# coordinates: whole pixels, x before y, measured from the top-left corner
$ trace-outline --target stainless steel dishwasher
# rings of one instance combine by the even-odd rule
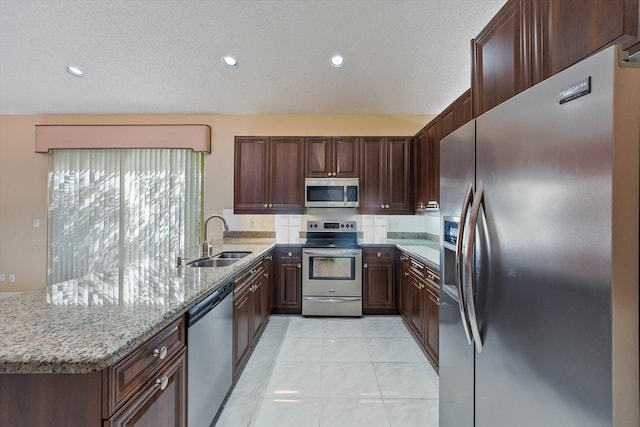
[[[209,427],[216,418],[232,384],[233,367],[232,363],[233,343],[233,304],[232,299],[233,283],[229,282],[215,291],[187,312],[187,327],[188,376],[187,397],[187,415],[189,427]]]

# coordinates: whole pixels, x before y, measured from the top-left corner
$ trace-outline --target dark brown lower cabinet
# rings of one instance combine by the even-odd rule
[[[398,250],[398,275],[396,279],[398,283],[399,307],[400,314],[407,320],[409,317],[411,292],[409,279],[410,271],[410,260],[409,256]]]
[[[268,254],[255,264],[244,271],[234,279],[234,293],[233,297],[234,307],[233,315],[234,335],[233,353],[234,367],[234,377],[237,377],[246,361],[257,338],[263,329],[270,314],[270,305],[268,299],[272,285],[271,278],[271,271],[272,255]]]
[[[186,425],[186,364],[185,329],[183,318],[179,318],[117,363],[98,372],[73,374],[0,374],[0,426],[24,427],[45,426],[88,427],[116,427],[125,426],[148,427],[155,426],[180,427]]]
[[[254,314],[253,300],[248,286],[241,289],[234,290],[233,303],[234,303],[233,316],[234,342],[233,356],[234,364],[234,378],[247,357],[252,343],[252,338]]]
[[[438,365],[439,355],[439,273],[434,269],[400,250],[398,258],[401,273],[399,277],[400,305],[400,312],[412,331],[436,366]]]
[[[426,291],[424,300],[426,312],[424,316],[425,324],[423,327],[424,336],[423,337],[423,342],[426,350],[436,362],[438,362],[439,348],[439,297],[431,287],[427,286],[424,290]]]
[[[275,272],[273,294],[273,313],[297,314],[301,314],[302,310],[302,249],[299,247],[278,247],[275,251]]]
[[[186,389],[186,351],[184,347],[179,354],[160,372],[146,384],[144,388],[131,399],[111,418],[104,423],[104,427],[155,427],[159,426],[174,427],[181,427],[186,425],[186,402],[184,398]]]
[[[394,314],[398,312],[396,300],[396,296],[394,278],[394,248],[390,247],[365,247],[363,250],[363,314]]]

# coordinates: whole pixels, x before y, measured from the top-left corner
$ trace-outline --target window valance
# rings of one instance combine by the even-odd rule
[[[153,149],[191,149],[195,152],[211,152],[211,128],[207,125],[182,125],[36,125],[36,152],[45,153],[52,149],[142,149],[146,148]]]

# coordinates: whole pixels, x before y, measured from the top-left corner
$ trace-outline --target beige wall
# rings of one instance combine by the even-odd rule
[[[209,124],[212,129],[212,153],[205,158],[205,213],[221,213],[223,208],[233,207],[233,143],[235,135],[337,135],[384,136],[413,135],[432,119],[432,115],[268,115],[264,116],[236,115],[98,115],[0,116],[0,273],[5,273],[5,282],[0,283],[0,292],[24,291],[44,287],[46,279],[47,205],[47,154],[35,154],[35,124]],[[9,274],[16,274],[16,283],[9,283]],[[34,219],[40,220],[40,228],[34,228]]]

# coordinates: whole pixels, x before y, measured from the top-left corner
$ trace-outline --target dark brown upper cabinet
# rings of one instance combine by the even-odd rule
[[[414,211],[412,205],[411,170],[411,137],[361,137],[360,206],[358,212],[362,214],[410,214]]]
[[[530,40],[530,0],[509,0],[472,42],[472,85],[474,109],[474,114],[478,116],[504,101],[521,92],[531,85]]]
[[[531,86],[555,74],[603,49],[619,43],[632,54],[640,50],[639,0],[509,0],[472,42],[472,70],[473,112],[476,117]]]
[[[533,85],[555,74],[604,48],[621,42],[625,48],[637,43],[640,36],[638,25],[639,1],[635,0],[531,0],[534,23],[533,32],[537,49],[533,51],[534,58]]]
[[[234,193],[234,210],[235,214],[252,213],[304,213],[304,164],[303,160],[304,142],[302,137],[235,137]]]
[[[360,153],[359,146],[360,141],[358,137],[307,137],[305,140],[305,176],[311,178],[333,177],[346,178],[352,178],[359,177],[359,157]]]

